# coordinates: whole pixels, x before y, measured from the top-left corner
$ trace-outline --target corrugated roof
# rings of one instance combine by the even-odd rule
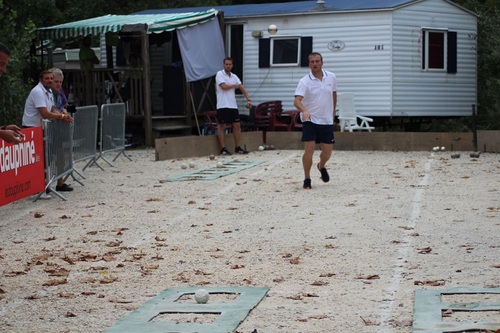
[[[215,18],[217,14],[217,10],[211,8],[204,10],[186,11],[186,10],[176,13],[146,13],[139,15],[109,15],[48,27],[36,29],[38,34],[41,38],[62,38],[79,36],[104,34],[108,32],[118,32],[126,25],[134,25],[147,24],[147,33],[154,33],[173,30],[202,23]]]
[[[153,9],[141,11],[133,14],[149,14],[172,13],[179,13],[189,11],[196,11],[205,10],[209,8],[213,8],[224,12],[224,18],[231,18],[257,16],[287,14],[326,11],[336,12],[341,11],[385,10],[391,9],[414,2],[420,1],[418,0],[328,0],[324,0],[324,4],[318,4],[316,0],[304,1],[277,3],[255,4],[233,5],[222,6],[202,7],[169,8],[157,9]]]

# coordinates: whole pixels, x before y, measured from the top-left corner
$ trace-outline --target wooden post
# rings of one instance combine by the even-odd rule
[[[150,76],[150,70],[149,47],[149,41],[147,33],[147,26],[145,23],[142,31],[141,29],[141,47],[143,66],[143,80],[144,102],[144,119],[145,141],[146,145],[151,147],[154,146],[152,123],[151,91]]]
[[[192,113],[195,119],[196,123],[197,131],[198,131],[198,135],[201,136],[201,132],[199,124],[197,112],[194,101],[193,95],[191,89],[191,83],[189,86],[190,89],[188,89],[189,93],[190,96]]]
[[[473,148],[476,153],[478,151],[478,147],[477,128],[476,120],[477,118],[477,113],[476,104],[472,104],[472,123],[473,141]]]

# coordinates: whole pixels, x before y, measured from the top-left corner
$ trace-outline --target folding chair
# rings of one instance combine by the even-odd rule
[[[346,130],[353,133],[353,130],[366,130],[370,132],[376,128],[369,125],[369,122],[373,122],[373,119],[365,116],[357,115],[354,103],[353,94],[351,93],[338,93],[338,101],[337,106],[339,111],[338,115],[340,126],[340,131],[343,132]],[[358,125],[358,118],[361,121]]]

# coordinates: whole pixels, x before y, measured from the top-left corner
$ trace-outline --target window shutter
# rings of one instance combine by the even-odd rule
[[[270,40],[269,38],[263,39],[265,38],[261,38],[260,40],[259,38],[259,68],[269,68],[270,66]]]
[[[447,39],[448,43],[447,48],[447,73],[452,74],[456,74],[457,72],[457,32],[453,32],[449,31],[447,35]]]
[[[308,67],[308,57],[311,52],[312,54],[313,48],[313,37],[311,36],[309,37],[302,37],[301,40],[300,61],[301,68],[302,67]]]

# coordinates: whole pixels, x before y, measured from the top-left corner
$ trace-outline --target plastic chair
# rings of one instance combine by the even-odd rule
[[[203,135],[212,134],[217,134],[218,130],[218,124],[217,111],[205,111],[204,113],[203,111],[204,118]],[[225,132],[228,133],[230,132],[232,128],[232,124],[226,124]]]
[[[302,131],[302,126],[303,128],[302,122],[300,118],[300,111],[296,110],[291,114],[291,130],[294,131]]]
[[[204,118],[203,135],[213,134],[216,134],[217,132],[218,127],[217,116],[216,117],[217,113],[216,111],[207,111],[203,113]]]
[[[288,118],[287,121],[283,122],[282,125],[287,131],[291,131],[294,130],[294,123],[296,120],[296,116],[301,113],[297,110],[284,110],[286,111],[282,111],[280,117],[282,119],[284,118],[283,115],[287,118]]]
[[[249,114],[248,115],[240,114],[240,118],[241,130],[244,131],[250,131],[254,130],[255,117],[255,113],[256,107],[254,104],[249,110]]]
[[[270,130],[271,122],[271,107],[273,102],[263,102],[259,104],[258,104],[256,108],[255,107],[254,124],[254,129],[259,130]]]
[[[283,111],[282,106],[282,102],[280,101],[275,101],[278,102],[274,104],[271,109],[271,119],[270,130],[273,131],[277,131],[281,129],[288,131],[292,130],[291,129],[291,120],[289,116],[290,116],[292,111]],[[288,116],[289,120],[288,122],[284,122],[283,119]]]
[[[267,131],[273,130],[273,126],[274,122],[272,118],[273,118],[273,110],[282,108],[282,101],[269,101],[258,104],[255,110],[254,121],[254,130],[263,130],[263,143],[266,143],[266,135]]]
[[[353,94],[351,93],[338,93],[338,101],[337,105],[339,113],[338,114],[340,129],[341,132],[347,131],[352,132],[355,130],[366,130],[370,132],[376,128],[369,125],[369,122],[373,122],[373,119],[365,116],[357,115],[354,103]],[[358,125],[358,120],[362,121]]]

